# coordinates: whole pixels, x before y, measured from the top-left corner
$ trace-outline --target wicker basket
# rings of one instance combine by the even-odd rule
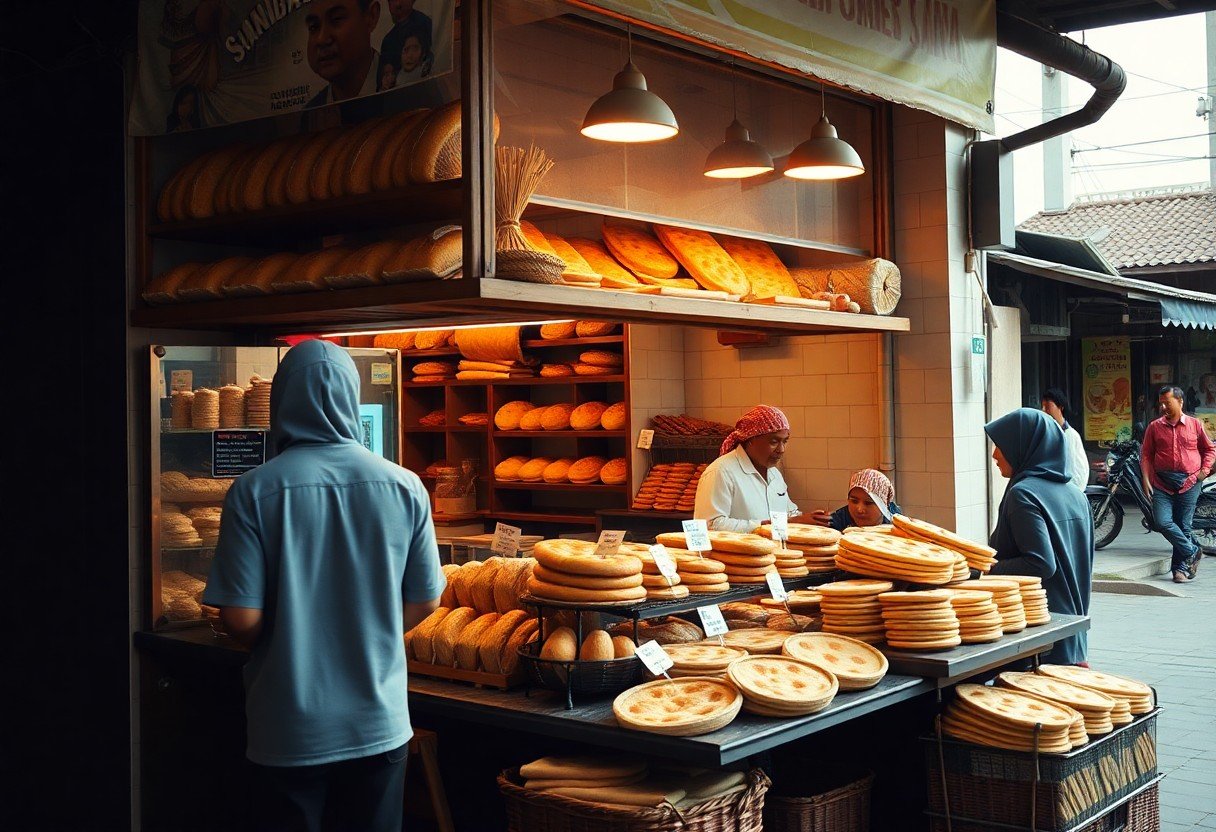
[[[870,825],[870,797],[874,775],[868,772],[864,777],[840,787],[813,796],[799,797],[771,794],[767,797],[764,809],[764,829],[768,832],[868,832]]]
[[[642,681],[643,666],[640,660],[632,657],[602,661],[583,660],[571,661],[543,659],[538,656],[540,645],[533,642],[519,648],[520,664],[526,669],[530,683],[552,690],[566,692],[568,685],[571,693],[588,695],[618,693],[632,687]]]
[[[1094,820],[1076,828],[1074,832],[1160,832],[1159,785],[1155,782],[1142,791]],[[949,823],[942,817],[930,817],[930,832],[993,832],[1010,829],[1007,825],[955,820]]]
[[[831,292],[848,294],[850,299],[858,303],[863,314],[891,315],[901,296],[901,277],[899,269],[894,263],[879,258],[813,267],[794,268],[790,271],[804,298],[816,292]]]
[[[523,788],[518,768],[500,773],[498,784],[506,805],[509,832],[678,832],[762,832],[765,795],[771,782],[761,769],[753,769],[747,773],[747,790],[711,800],[680,810],[669,804],[657,807],[625,808],[593,803]]]

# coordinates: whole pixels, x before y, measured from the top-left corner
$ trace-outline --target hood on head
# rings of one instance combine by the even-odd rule
[[[306,443],[360,442],[359,399],[360,380],[356,366],[347,352],[333,343],[321,340],[307,340],[289,349],[273,378],[270,403],[271,443],[276,455],[295,444]]]
[[[985,424],[984,430],[1014,470],[1010,482],[1029,476],[1038,477],[1066,483],[1064,433],[1053,419],[1041,411],[1029,408],[1021,408]]]

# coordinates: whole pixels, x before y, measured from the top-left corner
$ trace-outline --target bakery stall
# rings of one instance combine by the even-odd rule
[[[688,346],[711,338],[729,350],[790,335],[866,335],[843,359],[881,377],[893,334],[911,327],[898,313],[899,270],[891,255],[891,104],[875,97],[635,18],[580,3],[461,1],[453,29],[454,71],[423,83],[314,110],[133,141],[132,328],[153,353],[139,463],[150,475],[139,509],[148,518],[139,649],[142,809],[144,828],[243,828],[246,807],[239,672],[244,656],[196,600],[216,529],[223,460],[255,460],[278,351],[302,337],[325,337],[368,357],[368,446],[419,472],[431,493],[449,578],[440,614],[407,635],[411,703],[430,789],[409,802],[433,828],[716,828],[796,828],[831,794],[838,828],[867,828],[872,808],[881,828],[931,806],[925,824],[1026,820],[1020,815],[990,815],[956,799],[983,791],[960,773],[979,752],[1020,761],[1007,789],[1038,789],[1055,829],[1088,828],[1152,791],[1154,703],[1136,683],[1090,678],[1108,692],[1082,712],[1051,705],[1040,723],[1006,717],[971,686],[1088,627],[1086,619],[1047,614],[1039,587],[979,578],[991,550],[929,523],[845,537],[792,523],[782,534],[706,535],[685,528],[698,473],[720,442],[727,406],[696,403],[683,384],[704,359]],[[664,142],[602,141],[603,129],[623,122],[588,105],[644,91],[647,81],[663,105],[645,125],[668,129]],[[825,180],[806,146],[815,116],[847,141],[849,177]],[[1020,707],[1049,684],[1075,682],[1031,671],[1003,680]],[[756,162],[742,179],[718,158],[719,144]],[[879,396],[859,409],[877,426],[895,404]],[[913,769],[940,773],[941,794],[901,773]],[[1052,786],[1023,770],[1059,758]],[[189,379],[164,362],[185,355],[198,361]],[[838,649],[860,668],[824,669]],[[220,430],[239,434],[215,456]],[[167,466],[169,452],[192,455],[188,464]]]

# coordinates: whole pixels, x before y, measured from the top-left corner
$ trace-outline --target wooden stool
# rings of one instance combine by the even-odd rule
[[[442,832],[454,832],[454,827],[441,776],[437,754],[438,737],[435,732],[415,727],[413,736],[409,742],[409,754],[420,756],[433,811],[438,828]]]

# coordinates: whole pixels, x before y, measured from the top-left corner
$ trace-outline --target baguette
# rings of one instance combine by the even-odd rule
[[[530,618],[520,625],[512,634],[500,658],[500,672],[508,676],[513,673],[519,662],[519,649],[536,639],[539,624],[535,618]]]
[[[477,614],[474,609],[467,607],[461,607],[453,610],[443,618],[435,630],[433,638],[434,652],[434,664],[446,667],[455,667],[455,652],[456,640],[461,632],[477,618]]]
[[[523,610],[515,609],[501,614],[494,624],[483,632],[478,644],[478,654],[481,666],[487,673],[501,673],[501,660],[509,642],[516,629],[529,620],[529,613]]]
[[[291,204],[303,204],[311,199],[311,186],[314,170],[320,157],[343,135],[341,128],[334,127],[315,134],[297,151],[286,180],[286,191],[287,201]]]
[[[267,192],[270,176],[277,166],[279,161],[292,145],[292,138],[281,138],[270,143],[254,156],[243,181],[235,184],[239,191],[233,206],[234,211],[255,211],[263,209],[267,204]]]
[[[406,113],[407,118],[394,128],[382,146],[377,157],[373,161],[371,180],[371,188],[376,191],[391,189],[394,185],[394,166],[399,155],[407,155],[413,150],[410,141],[416,141],[417,135],[416,129],[426,118],[431,110],[424,108]]]
[[[411,632],[410,644],[417,659],[427,663],[434,663],[433,640],[434,631],[451,610],[448,606],[440,606],[414,628]]]
[[[347,194],[346,184],[358,150],[364,141],[383,121],[379,118],[369,118],[356,126],[347,128],[347,135],[339,145],[335,146],[333,162],[329,169],[328,188],[327,186],[328,198],[337,198]]]
[[[266,206],[275,207],[284,205],[288,203],[287,190],[287,180],[297,155],[312,138],[312,134],[299,134],[287,140],[288,144],[276,161],[268,176],[264,192]]]
[[[479,644],[484,633],[495,624],[500,617],[498,613],[491,612],[479,616],[460,631],[455,644],[455,667],[466,670],[477,670],[479,666]]]
[[[413,117],[417,111],[406,111],[380,119],[374,127],[364,135],[353,151],[346,171],[343,192],[347,194],[364,194],[373,190],[373,178],[376,163],[384,154],[385,147]]]

